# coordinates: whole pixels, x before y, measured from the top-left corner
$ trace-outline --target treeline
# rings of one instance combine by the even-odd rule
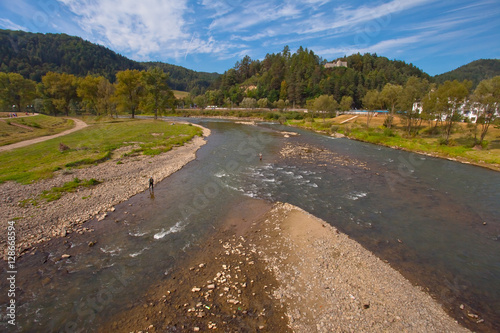
[[[213,73],[196,72],[182,67],[163,63],[137,62],[120,55],[103,46],[91,43],[80,38],[63,34],[51,34],[31,33],[19,31],[0,30],[0,72],[9,73],[18,73],[27,79],[40,82],[43,76],[49,72],[66,73],[81,77],[92,75],[102,76],[112,83],[116,80],[115,74],[119,71],[128,70],[147,70],[151,67],[160,67],[164,72],[169,73],[169,86],[176,90],[187,91],[195,90],[199,92],[205,90],[215,81],[219,74]]]
[[[78,77],[73,74],[50,72],[41,77],[40,83],[25,78],[17,73],[0,73],[0,109],[9,112],[35,112],[56,115],[63,114],[65,115],[87,113],[98,115],[130,114],[133,119],[137,113],[142,112],[154,113],[156,117],[168,108],[175,109],[177,101],[167,83],[168,75],[160,67],[150,67],[147,71],[131,70],[120,71],[116,73],[116,80],[113,84],[105,76],[89,75],[82,77]]]
[[[457,81],[470,80],[472,83],[472,87],[475,88],[482,80],[489,79],[500,75],[500,59],[480,59],[467,64],[449,72],[438,75],[434,77],[434,81],[440,84],[448,81],[459,80]]]
[[[293,55],[286,46],[281,53],[273,54],[267,54],[263,60],[252,60],[248,55],[217,79],[210,89],[204,95],[207,105],[227,106],[240,104],[246,97],[257,101],[266,99],[271,104],[280,101],[291,106],[305,106],[308,100],[313,99],[321,95],[331,95],[335,100],[339,101],[345,96],[352,98],[353,107],[358,108],[362,106],[362,99],[369,89],[381,89],[388,83],[403,85],[412,76],[431,80],[430,76],[414,66],[401,61],[390,60],[384,57],[380,57],[375,54],[355,54],[342,59],[347,62],[348,67],[325,68],[326,61],[310,50],[300,47]],[[199,94],[192,94],[192,99]]]

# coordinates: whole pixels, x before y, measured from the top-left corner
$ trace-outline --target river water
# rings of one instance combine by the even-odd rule
[[[97,231],[88,235],[70,235],[64,243],[59,238],[34,255],[24,256],[18,266],[19,305],[17,312],[18,331],[91,331],[120,311],[140,302],[141,296],[154,284],[169,277],[169,271],[183,260],[190,248],[201,245],[205,237],[217,229],[229,208],[249,197],[294,204],[332,224],[399,270],[407,278],[425,288],[457,316],[462,313],[458,305],[464,304],[466,311],[479,314],[485,321],[485,330],[500,330],[500,173],[477,167],[345,139],[336,139],[310,132],[262,122],[256,126],[243,125],[223,120],[191,120],[212,130],[207,144],[198,151],[196,159],[156,186],[154,195],[144,192],[119,205],[104,221],[88,223]],[[300,153],[279,157],[283,148]],[[72,253],[72,258],[56,261],[63,253]],[[296,132],[300,135],[285,137],[280,131]],[[88,247],[89,237],[96,245]]]

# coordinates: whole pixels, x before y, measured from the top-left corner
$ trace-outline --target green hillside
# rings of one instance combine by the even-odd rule
[[[257,100],[267,98],[271,103],[280,100],[288,100],[291,105],[305,105],[307,100],[322,95],[332,95],[339,102],[343,96],[352,96],[355,107],[361,107],[361,99],[369,89],[376,89],[380,90],[388,83],[403,85],[409,77],[414,76],[425,79],[431,80],[430,76],[415,66],[402,61],[394,60],[372,54],[356,54],[340,59],[347,62],[347,67],[325,68],[326,61],[318,56],[311,50],[300,48],[292,54],[287,46],[280,54],[267,54],[263,60],[252,60],[249,56],[245,57],[220,77],[214,85],[208,103],[212,105],[221,105],[229,99],[234,103],[240,103],[244,97],[249,97]]]
[[[40,82],[43,75],[50,71],[85,76],[89,74],[97,74],[105,77],[112,82],[115,80],[115,72],[130,69],[144,70],[152,66],[159,66],[166,72],[170,73],[169,85],[172,89],[188,91],[194,88],[204,90],[218,78],[219,74],[198,72],[178,66],[162,63],[142,63],[131,60],[103,46],[86,41],[79,37],[70,36],[65,34],[51,34],[31,33],[20,31],[0,30],[0,71],[18,73],[25,77],[35,81]]]
[[[474,89],[479,83],[481,81],[485,79],[490,79],[496,76],[500,75],[500,59],[480,59],[460,67],[454,70],[435,76],[434,78],[437,83],[442,83],[448,80],[457,80],[461,81],[465,80],[469,80],[473,82]]]

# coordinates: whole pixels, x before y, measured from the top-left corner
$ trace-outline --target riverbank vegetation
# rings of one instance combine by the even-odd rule
[[[399,116],[394,116],[393,125],[390,129],[385,126],[387,122],[387,116],[374,116],[370,122],[370,128],[366,124],[367,115],[342,115],[334,118],[306,118],[302,120],[293,120],[286,123],[292,126],[304,128],[331,135],[344,135],[350,138],[362,141],[431,155],[439,157],[451,158],[480,165],[500,171],[500,123],[494,126],[488,133],[481,145],[476,145],[475,134],[475,124],[467,123],[453,123],[448,145],[443,138],[443,132],[447,129],[433,121],[422,122],[418,129],[418,134],[407,135],[406,126],[406,120]]]
[[[112,158],[118,158],[124,154],[133,155],[137,154],[156,155],[188,142],[196,135],[202,135],[201,129],[195,126],[184,124],[173,124],[162,121],[147,120],[115,119],[106,117],[86,119],[90,126],[86,128],[63,137],[50,140],[26,147],[0,153],[0,183],[10,180],[25,184],[41,179],[52,177],[56,171],[66,172],[72,169],[104,162]]]

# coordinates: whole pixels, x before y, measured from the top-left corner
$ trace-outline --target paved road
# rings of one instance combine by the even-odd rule
[[[24,147],[33,144],[49,140],[58,137],[66,135],[84,128],[89,125],[81,120],[73,118],[66,118],[71,119],[75,122],[75,127],[57,134],[49,136],[44,136],[33,139],[23,141],[3,146],[0,147],[0,152],[7,151],[17,148]]]

